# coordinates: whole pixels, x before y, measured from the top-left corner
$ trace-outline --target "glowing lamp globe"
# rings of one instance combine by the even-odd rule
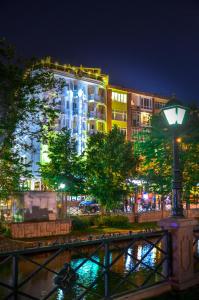
[[[172,106],[164,107],[162,110],[166,118],[169,125],[181,125],[183,122],[186,110],[185,108],[179,105],[176,105]]]
[[[64,189],[66,185],[63,183],[62,182],[59,186],[60,189]]]

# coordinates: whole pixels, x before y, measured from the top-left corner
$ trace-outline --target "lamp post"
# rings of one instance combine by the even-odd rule
[[[183,206],[181,197],[182,189],[182,176],[180,168],[179,153],[179,144],[177,134],[177,129],[183,122],[186,110],[185,108],[179,105],[174,105],[172,106],[164,107],[162,110],[167,121],[169,125],[173,127],[173,174],[172,195],[172,216],[175,217],[184,217],[183,212]]]
[[[62,201],[61,208],[61,219],[65,219],[65,218],[67,214],[67,203],[65,203],[64,190],[66,186],[64,183],[61,183],[59,186],[59,190],[61,190],[61,203]]]

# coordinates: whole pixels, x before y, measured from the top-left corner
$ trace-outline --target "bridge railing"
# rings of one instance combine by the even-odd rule
[[[52,299],[56,296],[60,299],[111,299],[149,287],[160,283],[167,282],[171,272],[170,243],[170,236],[167,230],[143,233],[134,235],[132,234],[98,239],[87,241],[82,241],[18,251],[2,253],[0,255],[0,299],[32,299],[36,300]]]

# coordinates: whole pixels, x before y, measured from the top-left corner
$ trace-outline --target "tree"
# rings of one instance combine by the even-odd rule
[[[135,168],[136,164],[132,152],[132,143],[125,140],[125,137],[116,126],[108,133],[103,133],[99,132],[93,135],[91,135],[88,141],[86,151],[86,167],[87,183],[88,193],[95,197],[105,210],[110,210],[118,207],[123,199],[123,197],[127,195],[129,191],[128,179],[135,173]]]
[[[83,156],[77,154],[76,149],[75,141],[71,137],[70,132],[67,128],[63,128],[61,131],[53,132],[49,133],[47,141],[48,147],[48,157],[47,161],[40,164],[41,175],[43,182],[47,187],[57,191],[61,190],[75,195],[84,194],[84,161]],[[64,187],[60,189],[60,185]]]
[[[41,140],[46,133],[53,128],[54,122],[57,117],[56,103],[51,100],[56,96],[50,96],[46,93],[51,91],[51,94],[55,93],[63,86],[63,82],[54,78],[53,73],[43,68],[35,59],[27,60],[19,58],[14,49],[9,43],[4,40],[0,40],[0,126],[0,163],[1,167],[0,178],[0,199],[4,199],[7,194],[20,188],[20,179],[25,174],[29,177],[27,170],[24,172],[28,164],[23,162],[20,158],[21,153],[27,151],[34,151],[33,140]],[[18,188],[16,184],[18,181]],[[8,168],[10,171],[8,174]]]
[[[23,178],[27,178],[27,176],[30,176],[29,172],[27,171],[26,164],[23,163],[20,158],[18,154],[9,146],[3,151],[0,161],[0,168],[1,172],[0,179],[0,195],[1,199],[8,199],[8,196],[12,195],[14,191],[24,190],[26,188],[23,184]]]
[[[199,180],[198,167],[199,147],[198,140],[199,136],[198,131],[198,108],[190,108],[187,113],[187,118],[185,123],[179,129],[170,128],[166,123],[162,115],[156,115],[152,117],[150,130],[146,133],[144,128],[137,137],[134,137],[135,141],[134,150],[136,157],[138,157],[140,161],[138,169],[138,173],[139,179],[142,179],[145,183],[147,190],[157,192],[163,195],[171,192],[172,188],[172,142],[173,132],[175,129],[175,133],[179,138],[180,156],[183,180],[183,184],[184,198],[189,198],[190,191],[192,187],[196,186]],[[168,105],[172,103],[171,101]]]

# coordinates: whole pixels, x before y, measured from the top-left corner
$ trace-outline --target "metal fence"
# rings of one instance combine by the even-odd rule
[[[44,299],[66,299],[70,300],[75,299],[94,300],[101,299],[114,299],[119,296],[133,292],[154,285],[158,283],[167,281],[170,274],[171,267],[170,248],[170,234],[166,231],[157,231],[137,234],[131,234],[106,238],[102,238],[97,240],[83,241],[19,251],[3,253],[0,254],[0,299]]]

